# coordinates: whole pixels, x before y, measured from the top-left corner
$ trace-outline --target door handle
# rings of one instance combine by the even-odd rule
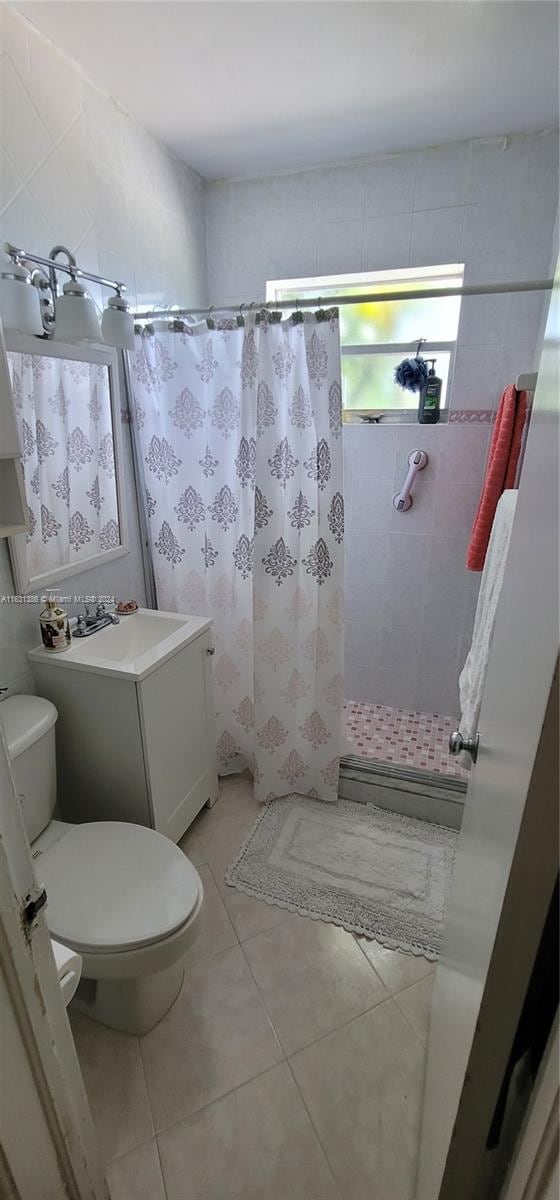
[[[479,733],[477,732],[474,738],[464,738],[460,731],[455,731],[450,735],[449,742],[449,751],[452,756],[458,756],[463,750],[470,755],[473,763],[476,763],[479,749]]]

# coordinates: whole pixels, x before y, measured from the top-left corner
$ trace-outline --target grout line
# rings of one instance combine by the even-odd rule
[[[311,1113],[293,1070],[289,1058],[286,1062],[295,1086],[309,1118],[311,1125],[323,1154],[336,1188],[340,1195],[342,1200],[343,1196],[342,1190],[336,1177],[325,1147],[316,1126]]]
[[[422,979],[411,985],[407,988],[401,989],[400,993],[396,993],[394,997],[396,1005],[400,1013],[414,1034],[422,1048],[426,1056],[427,1054],[427,1043],[423,1042],[405,1011],[400,1006],[397,1002],[396,997],[401,995],[405,992],[409,991],[416,987],[426,979],[430,979],[430,974]]]
[[[190,1121],[202,1113],[218,1104],[227,1097],[239,1091],[244,1087],[274,1070],[281,1065],[289,1062],[284,1056],[283,1058],[251,1076],[247,1079],[206,1103],[195,1109],[187,1114],[156,1131],[155,1135],[156,1141],[161,1136],[173,1129]]]

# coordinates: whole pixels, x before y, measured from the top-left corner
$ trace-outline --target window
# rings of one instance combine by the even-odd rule
[[[288,300],[306,296],[319,297],[328,304],[329,297],[339,295],[356,296],[356,303],[340,306],[343,402],[345,420],[358,419],[371,413],[393,413],[396,420],[417,409],[417,403],[413,394],[402,390],[394,381],[394,369],[403,358],[414,355],[420,337],[426,339],[421,351],[425,358],[436,358],[436,372],[443,380],[441,406],[447,405],[448,382],[451,375],[459,321],[461,297],[421,298],[421,290],[461,286],[463,282],[463,265],[455,264],[434,267],[299,279],[268,281],[266,293],[266,301]],[[360,295],[397,290],[407,291],[418,290],[418,299],[368,303],[360,302]]]

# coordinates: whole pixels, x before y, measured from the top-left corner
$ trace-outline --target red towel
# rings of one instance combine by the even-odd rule
[[[516,475],[527,411],[527,392],[518,390],[510,384],[504,391],[499,404],[492,436],[486,471],[478,507],[473,524],[467,555],[467,569],[480,572],[483,568],[497,503],[503,491],[516,486]]]

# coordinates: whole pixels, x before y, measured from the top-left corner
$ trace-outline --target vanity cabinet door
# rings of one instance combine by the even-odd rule
[[[142,725],[145,761],[152,812],[153,827],[177,842],[206,802],[213,803],[217,796],[217,775],[212,681],[210,667],[211,634],[209,630],[189,644],[137,685],[140,715]]]

